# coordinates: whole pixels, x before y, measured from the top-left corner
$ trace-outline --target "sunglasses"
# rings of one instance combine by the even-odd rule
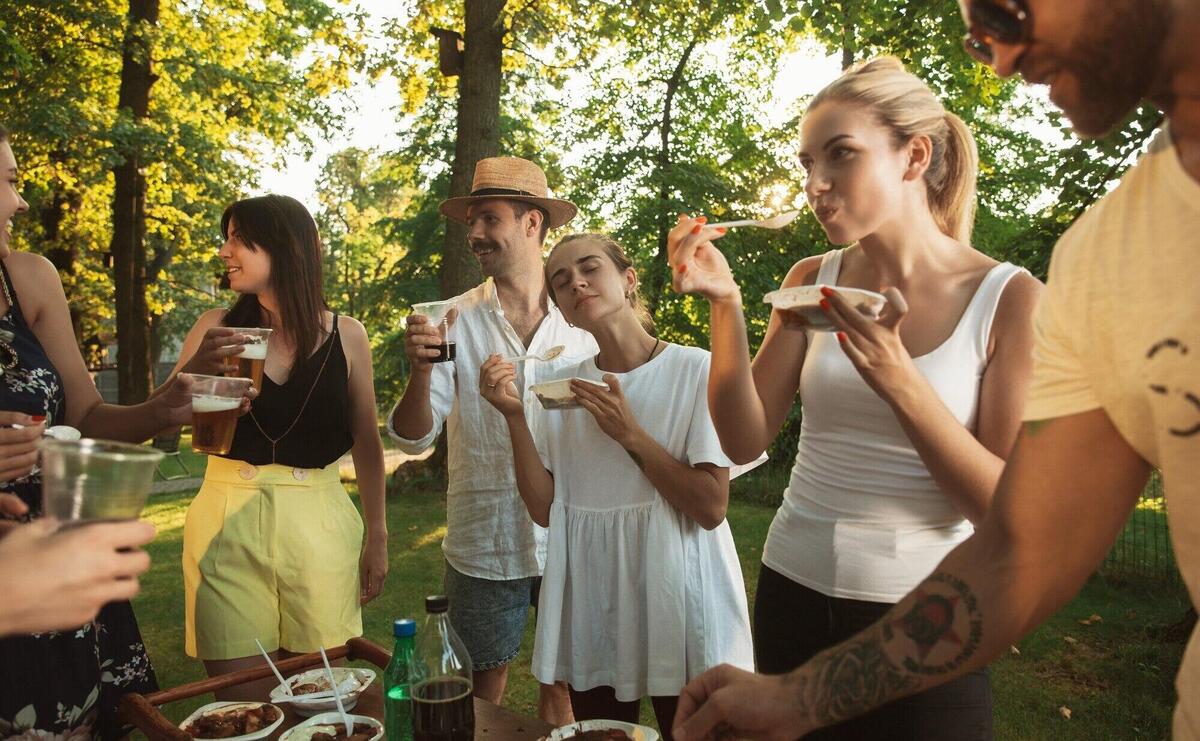
[[[985,64],[992,64],[994,57],[993,44],[1000,43],[1012,45],[1029,41],[1032,22],[1029,10],[1024,0],[971,0],[968,7],[969,32],[964,36],[963,42],[965,50],[974,58]]]

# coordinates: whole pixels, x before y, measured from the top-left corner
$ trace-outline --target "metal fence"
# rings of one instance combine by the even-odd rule
[[[1130,580],[1149,580],[1179,584],[1181,580],[1171,544],[1161,475],[1155,470],[1148,485],[1142,493],[1136,506],[1102,565],[1101,571],[1107,575]]]

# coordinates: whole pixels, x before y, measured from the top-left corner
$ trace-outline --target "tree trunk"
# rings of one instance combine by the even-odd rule
[[[505,29],[501,16],[507,0],[465,0],[464,66],[458,82],[459,94],[455,154],[450,183],[450,197],[469,196],[475,165],[480,159],[495,156],[499,153],[499,104],[502,78],[501,65]],[[466,227],[448,220],[439,277],[441,297],[447,298],[457,295],[478,284],[481,278],[478,264],[466,242]]]
[[[667,244],[668,233],[674,224],[671,214],[670,186],[673,163],[670,151],[673,115],[673,100],[682,81],[685,69],[701,37],[708,35],[705,29],[697,29],[696,34],[685,49],[668,81],[660,127],[660,147],[657,157],[657,177],[659,181],[659,209],[658,248],[655,263],[652,267],[650,293],[648,299],[650,315],[656,316],[670,272]]]
[[[844,0],[842,5],[843,11],[842,56],[842,71],[846,70],[854,63],[855,51],[855,27],[852,8],[852,4],[855,0]]]
[[[150,89],[155,79],[151,69],[151,42],[149,34],[158,21],[160,0],[129,0],[119,92],[118,112],[131,118],[134,130],[117,138],[116,149],[121,161],[114,166],[113,233],[110,249],[113,256],[114,285],[117,322],[119,403],[126,404],[144,401],[152,387],[150,326],[146,295],[145,197],[146,188],[138,127],[147,117]]]

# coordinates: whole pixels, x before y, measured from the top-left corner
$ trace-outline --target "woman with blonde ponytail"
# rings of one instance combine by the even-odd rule
[[[759,672],[784,673],[873,623],[919,583],[983,518],[1016,435],[1031,364],[1032,314],[1041,284],[1022,269],[993,260],[970,246],[979,158],[968,128],[894,58],[880,58],[851,69],[815,96],[801,126],[806,198],[832,243],[845,246],[795,263],[782,286],[820,285],[821,307],[838,332],[818,332],[789,312],[775,310],[759,353],[750,361],[739,287],[714,242],[725,233],[699,218],[681,217],[668,240],[676,290],[707,297],[712,309],[712,364],[707,396],[724,451],[738,464],[755,459],[777,435],[798,393],[804,414],[799,447],[789,484],[764,546],[754,612],[755,654]],[[986,669],[805,738],[990,739],[991,693]],[[877,321],[854,309],[840,287],[883,292],[889,301]],[[925,614],[896,629],[944,635],[939,615]]]

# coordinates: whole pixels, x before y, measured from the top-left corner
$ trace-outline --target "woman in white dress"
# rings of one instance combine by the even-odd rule
[[[578,381],[570,383],[580,407],[543,411],[531,396],[523,400],[515,388],[516,368],[494,354],[480,367],[481,394],[506,417],[512,441],[519,491],[534,521],[550,528],[532,670],[540,683],[568,682],[576,719],[608,718],[637,722],[640,698],[649,695],[666,739],[681,687],[707,668],[726,662],[750,669],[753,659],[745,589],[726,515],[731,461],[723,454],[710,418],[706,398],[709,352],[663,342],[650,334],[651,323],[637,293],[638,277],[620,246],[604,235],[581,234],[565,237],[552,250],[546,266],[548,290],[568,321],[594,334],[600,352],[569,371],[567,375],[605,383],[608,388]]]

